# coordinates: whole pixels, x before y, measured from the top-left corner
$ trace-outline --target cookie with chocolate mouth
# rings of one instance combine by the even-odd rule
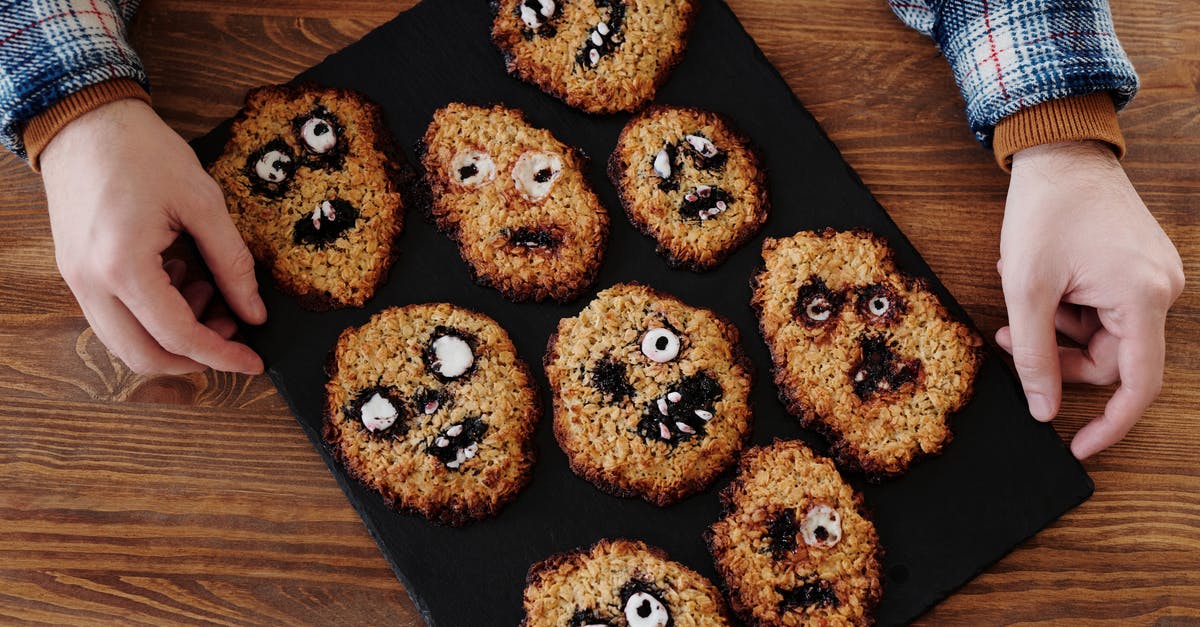
[[[533,565],[528,573],[524,595],[524,617],[521,627],[699,627],[731,625],[731,617],[718,589],[709,580],[681,564],[670,560],[664,551],[638,541],[622,539],[603,539],[589,547],[555,555]]]
[[[768,217],[769,205],[764,169],[749,140],[722,115],[700,109],[654,105],[628,121],[609,160],[608,175],[620,194],[626,214],[637,229],[657,242],[657,251],[673,266],[700,271],[714,268],[759,231]]]
[[[636,110],[649,101],[681,58],[697,6],[692,0],[491,0],[493,11],[492,40],[504,55],[508,72],[577,108],[594,113],[607,113]]]
[[[381,495],[396,510],[418,514],[438,523],[456,526],[492,516],[528,483],[534,460],[533,434],[541,410],[528,367],[517,355],[510,338],[496,322],[486,316],[444,303],[387,308],[362,326],[344,330],[329,357],[323,434],[332,452],[350,474]]]
[[[803,425],[822,433],[831,440],[831,454],[847,469],[860,469],[873,479],[902,474],[918,458],[940,452],[951,437],[949,417],[968,401],[981,359],[981,338],[965,324],[953,319],[923,281],[902,275],[896,268],[887,242],[865,231],[840,232],[825,230],[765,241],[762,250],[764,264],[753,281],[752,304],[773,360],[774,377],[782,400]]]
[[[733,462],[750,434],[752,416],[748,398],[752,382],[751,367],[741,348],[736,326],[709,310],[692,307],[671,296],[638,284],[621,284],[600,292],[577,316],[561,320],[548,345],[544,361],[554,400],[554,433],[574,472],[607,493],[624,497],[638,497],[658,505],[670,505],[709,486]]]
[[[705,540],[735,612],[747,625],[864,625],[874,623],[874,611],[882,595],[880,578],[882,554],[876,529],[866,513],[862,498],[842,478],[830,460],[815,456],[801,441],[777,441],[769,446],[752,448],[743,453],[735,480],[721,492],[722,517],[705,532]]]
[[[356,91],[310,86],[271,86],[254,89],[247,94],[245,105],[233,124],[223,153],[208,170],[221,187],[231,216],[256,261],[269,267],[279,289],[296,297],[303,307],[319,310],[363,305],[383,281],[398,252],[395,241],[403,227],[403,205],[400,193],[403,163],[383,122],[381,109]]]
[[[499,106],[487,108],[453,103],[436,112],[420,146],[424,178],[430,196],[429,213],[440,229],[455,241],[476,282],[496,288],[513,301],[552,299],[563,303],[577,297],[594,283],[602,260],[609,227],[608,215],[583,173],[584,160],[580,153],[555,139],[549,131],[532,127],[520,111]]]

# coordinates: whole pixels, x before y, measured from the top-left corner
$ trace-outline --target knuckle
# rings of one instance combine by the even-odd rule
[[[1032,347],[1018,344],[1013,346],[1012,355],[1015,365],[1023,373],[1037,377],[1048,376],[1053,373],[1057,365],[1055,357],[1045,351]]]

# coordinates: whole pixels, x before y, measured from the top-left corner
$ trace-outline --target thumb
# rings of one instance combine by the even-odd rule
[[[997,342],[1012,354],[1015,366],[1023,386],[1031,414],[1040,421],[1049,421],[1057,413],[1061,397],[1061,376],[1054,322],[1054,316],[1062,292],[1049,287],[1002,277],[1010,326],[997,332]]]
[[[251,324],[261,324],[266,321],[266,308],[259,294],[254,269],[254,260],[228,213],[223,195],[215,181],[207,179],[208,184],[203,187],[194,200],[179,215],[180,223],[193,237],[205,262],[213,274],[216,285],[235,314],[244,321]]]

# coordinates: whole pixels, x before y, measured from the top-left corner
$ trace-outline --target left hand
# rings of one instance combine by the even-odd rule
[[[1108,144],[1090,141],[1048,144],[1019,151],[1014,157],[1001,238],[1000,270],[1010,323],[997,332],[996,341],[1013,356],[1033,417],[1047,422],[1059,411],[1062,381],[1107,385],[1121,381],[1102,414],[1078,431],[1071,444],[1073,455],[1083,460],[1120,440],[1134,425],[1161,390],[1164,362],[1166,312],[1182,291],[1184,280],[1181,260],[1175,248],[1137,194]],[[1056,329],[1085,348],[1058,347]]]

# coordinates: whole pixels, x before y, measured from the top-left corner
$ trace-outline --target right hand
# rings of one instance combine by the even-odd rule
[[[190,147],[141,100],[128,99],[106,104],[74,120],[58,132],[40,156],[58,267],[99,339],[135,372],[142,374],[181,374],[210,368],[258,375],[264,363],[248,346],[230,340],[238,325],[230,317],[201,318],[215,290],[206,280],[183,284],[184,268],[182,260],[163,261],[162,254],[184,230],[192,235],[230,309],[244,322],[262,324],[267,313],[258,292],[253,259],[228,215],[221,189],[204,171]]]

